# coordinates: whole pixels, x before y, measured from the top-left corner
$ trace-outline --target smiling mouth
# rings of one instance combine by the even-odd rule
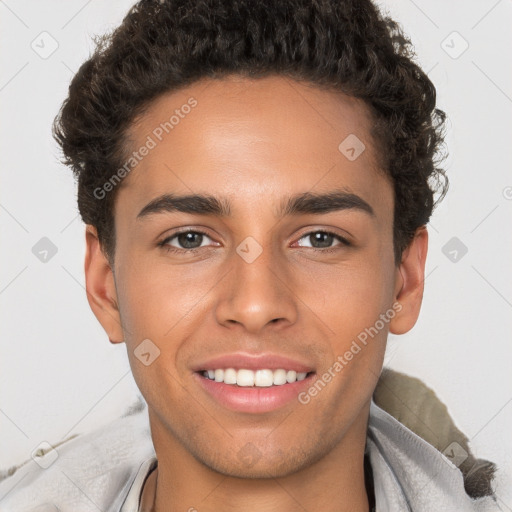
[[[280,386],[302,381],[315,372],[297,372],[293,370],[277,369],[273,370],[269,369],[261,369],[255,370],[240,368],[241,369],[227,368],[221,368],[219,369],[210,369],[196,372],[202,377],[211,381],[239,387],[252,388],[250,387],[259,388]]]

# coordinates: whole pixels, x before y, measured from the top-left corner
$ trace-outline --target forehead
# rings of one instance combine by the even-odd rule
[[[308,191],[318,192],[341,188],[364,196],[368,202],[393,201],[389,179],[379,170],[373,141],[370,135],[372,120],[368,107],[363,101],[283,77],[274,76],[260,79],[250,79],[236,75],[219,80],[209,79],[199,81],[183,89],[162,95],[150,104],[128,132],[128,148],[136,152],[144,146],[150,147],[125,179],[118,196],[128,196],[140,206],[162,193],[218,193],[224,196],[243,198],[246,204],[256,204],[263,197],[281,199],[285,193],[291,195]]]

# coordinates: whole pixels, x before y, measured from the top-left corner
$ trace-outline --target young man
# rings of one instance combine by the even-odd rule
[[[20,468],[15,474],[29,477],[2,501],[3,510],[36,510],[273,511],[499,511],[490,486],[493,464],[472,458],[466,440],[423,386],[382,371],[387,335],[405,333],[415,325],[421,305],[428,237],[426,227],[434,205],[434,193],[444,195],[443,172],[434,160],[442,142],[443,112],[435,108],[435,89],[423,71],[411,59],[410,44],[391,19],[383,19],[370,0],[208,1],[139,1],[111,37],[105,37],[74,78],[55,126],[55,135],[78,179],[78,203],[86,228],[86,285],[89,304],[113,344],[125,342],[134,377],[148,405],[99,430],[62,443],[59,460],[46,469]],[[377,392],[390,409],[413,410],[401,423],[372,401]]]

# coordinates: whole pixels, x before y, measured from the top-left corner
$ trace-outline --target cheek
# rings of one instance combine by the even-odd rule
[[[130,256],[116,263],[116,284],[122,323],[125,330],[125,339],[133,345],[147,338],[158,340],[173,338],[187,326],[199,313],[204,315],[204,308],[215,308],[215,287],[224,272],[208,260],[192,264],[170,265],[163,257],[156,260],[137,255],[136,251],[124,251]],[[287,275],[291,295],[299,298],[306,306],[305,315],[311,309],[338,339],[355,336],[364,328],[373,325],[380,314],[390,307],[393,289],[393,266],[384,260],[381,254],[367,253],[363,256],[342,263],[325,265],[311,262],[295,261],[296,269]]]
[[[318,285],[324,288],[324,307],[319,309],[319,316],[330,328],[328,347],[324,361],[318,376],[323,383],[317,383],[304,399],[310,400],[318,415],[326,422],[332,422],[334,414],[339,420],[355,417],[363,401],[369,400],[381,371],[385,353],[387,335],[390,321],[396,313],[393,307],[393,266],[384,267],[376,257],[366,264],[330,270],[330,276],[317,280]],[[326,392],[322,391],[325,382]]]
[[[175,370],[180,347],[186,342],[190,332],[187,328],[189,316],[200,307],[201,296],[205,293],[194,282],[187,279],[175,268],[148,261],[133,255],[129,259],[119,262],[116,271],[117,292],[121,321],[125,337],[125,343],[133,375],[138,386],[148,403],[160,410],[165,410],[165,400],[172,395],[175,404],[180,400],[183,383],[181,374]]]
[[[392,266],[383,264],[378,258],[371,258],[364,264],[350,264],[329,268],[325,275],[318,275],[315,280],[315,286],[317,290],[314,300],[319,314],[334,333],[332,333],[336,344],[341,344],[340,349],[347,340],[355,337],[366,328],[374,325],[379,316],[391,307],[393,295],[393,273]]]
[[[123,327],[127,332],[128,339],[133,338],[131,342],[136,342],[139,337],[160,339],[164,338],[174,329],[179,329],[179,322],[183,319],[195,308],[200,307],[201,299],[209,285],[208,277],[202,274],[196,266],[193,273],[186,270],[184,266],[172,266],[163,261],[152,261],[148,258],[138,258],[135,254],[130,259],[119,263],[116,282],[121,316]]]

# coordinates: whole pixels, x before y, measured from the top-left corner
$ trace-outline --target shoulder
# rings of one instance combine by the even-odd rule
[[[119,509],[142,463],[155,454],[151,438],[146,404],[140,400],[121,417],[93,431],[77,435],[50,446],[43,452],[7,471],[0,482],[0,501],[3,512],[20,512],[34,510],[52,510],[80,512],[98,508],[105,511]]]
[[[458,506],[457,510],[500,510],[495,501],[492,482],[496,467],[494,463],[474,456],[469,446],[468,438],[457,428],[446,407],[429,387],[419,379],[385,368],[382,373],[374,393],[371,408],[368,432],[369,442],[374,453],[375,464],[380,466],[381,471],[392,473],[393,479],[397,479],[404,494],[412,494],[414,500],[430,502],[437,496],[439,500],[453,500]]]

